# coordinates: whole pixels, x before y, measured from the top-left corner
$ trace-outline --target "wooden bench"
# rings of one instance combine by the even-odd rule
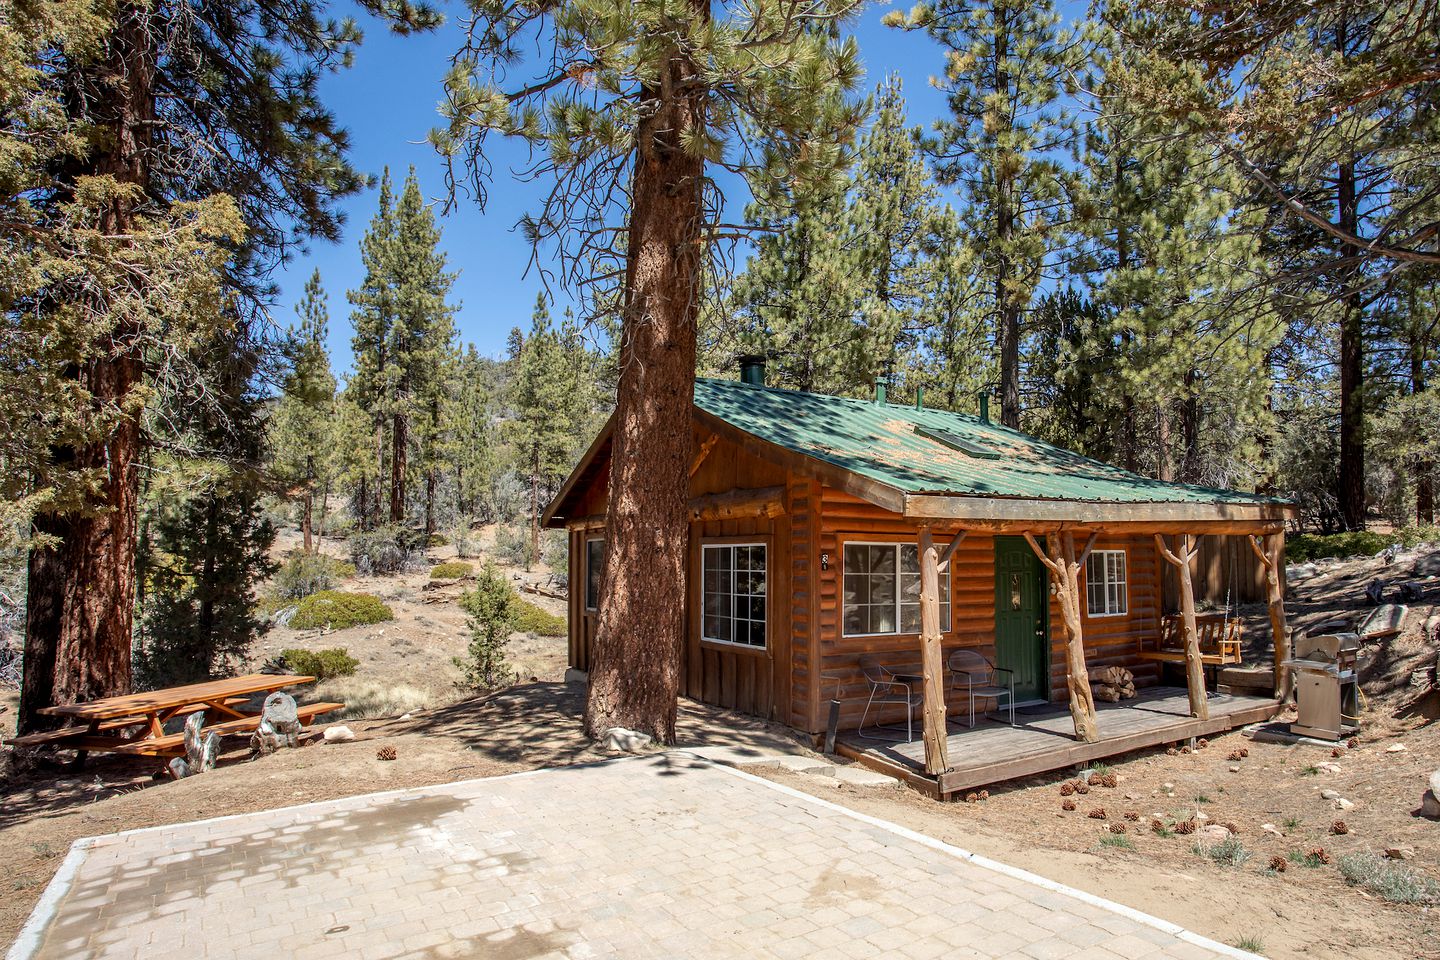
[[[158,737],[149,738],[131,743],[107,747],[112,753],[140,756],[184,756],[184,736],[182,732]],[[257,715],[208,725],[203,728],[202,735],[213,732],[222,737],[250,733],[259,726],[261,717]],[[317,716],[344,708],[344,703],[322,702],[300,705],[297,709],[297,717],[302,724],[307,724]],[[78,737],[76,745],[85,746],[85,737]]]
[[[111,732],[150,723],[151,719],[148,715],[131,715],[98,722],[93,725],[81,724],[23,735],[5,740],[5,745],[13,747],[36,747],[49,744],[72,741],[90,734]],[[175,715],[186,715],[199,711],[211,709],[212,705],[207,703],[196,703],[183,706],[175,710]],[[228,697],[220,702],[229,708],[247,703],[248,697]]]
[[[1242,628],[1239,621],[1221,614],[1205,614],[1195,616],[1202,663],[1206,667],[1234,665],[1242,662],[1241,648]],[[1182,618],[1176,614],[1162,618],[1160,635],[1156,650],[1141,650],[1138,656],[1143,660],[1169,662],[1185,662]]]

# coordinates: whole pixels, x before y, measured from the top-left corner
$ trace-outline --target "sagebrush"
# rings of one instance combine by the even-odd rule
[[[280,652],[287,666],[297,674],[313,676],[319,681],[352,675],[359,664],[359,660],[351,656],[345,648],[332,648],[316,651],[312,651],[298,648],[288,648]]]
[[[337,630],[355,626],[393,620],[393,613],[390,608],[374,595],[330,590],[320,592],[301,600],[289,622],[290,627],[296,629],[327,628]]]
[[[381,575],[397,573],[413,568],[423,561],[423,536],[403,526],[387,525],[369,531],[357,532],[351,535],[348,542],[352,562],[359,572],[369,575]]]
[[[517,613],[513,628],[517,631],[547,637],[555,637],[567,635],[567,622],[565,618],[551,613],[527,600],[517,598]]]
[[[443,562],[435,565],[430,572],[430,579],[434,580],[449,579],[459,579],[470,576],[474,573],[474,567],[471,563],[459,560],[452,560]]]
[[[271,580],[269,592],[272,597],[283,600],[299,600],[317,593],[335,588],[346,579],[356,575],[356,567],[350,563],[322,554],[299,551],[289,554]]]
[[[1359,886],[1388,902],[1402,904],[1429,905],[1440,902],[1440,884],[1402,863],[1391,861],[1371,853],[1357,853],[1341,857],[1338,862],[1341,874],[1348,883]]]

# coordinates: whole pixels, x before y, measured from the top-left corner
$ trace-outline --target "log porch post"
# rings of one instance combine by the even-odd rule
[[[1283,594],[1280,583],[1280,566],[1283,561],[1284,537],[1282,533],[1270,538],[1271,544],[1268,552],[1261,536],[1252,534],[1249,538],[1251,547],[1264,568],[1269,618],[1272,627],[1275,697],[1283,702],[1289,696],[1289,670],[1281,664],[1290,657],[1290,645]]]
[[[1196,622],[1196,614],[1190,563],[1198,551],[1198,542],[1193,548],[1190,533],[1178,534],[1178,552],[1173,552],[1167,547],[1164,535],[1157,533],[1155,539],[1158,551],[1169,562],[1176,567],[1178,572],[1188,697],[1191,715],[1199,719],[1208,719],[1208,703],[1206,699],[1204,674]]]
[[[921,616],[922,693],[923,705],[923,735],[926,774],[937,777],[949,768],[947,755],[946,708],[943,689],[942,633],[940,619],[939,584],[940,554],[934,542],[930,526],[920,527],[918,543],[921,579],[920,610]]]
[[[1067,634],[1067,685],[1070,709],[1077,739],[1087,743],[1099,740],[1098,722],[1085,660],[1080,610],[1079,572],[1093,548],[1098,532],[1092,532],[1080,555],[1076,557],[1073,531],[1063,531],[1048,538],[1048,556],[1029,531],[1024,534],[1025,539],[1049,572],[1059,600]]]

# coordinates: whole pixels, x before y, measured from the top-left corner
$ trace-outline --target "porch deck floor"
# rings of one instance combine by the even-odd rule
[[[979,720],[973,730],[952,721],[948,726],[947,753],[950,769],[938,778],[925,775],[923,740],[886,742],[859,738],[853,731],[839,735],[836,751],[868,766],[899,776],[930,792],[944,794],[1059,769],[1152,746],[1213,734],[1270,718],[1278,708],[1271,698],[1209,693],[1209,720],[1190,718],[1186,690],[1173,687],[1144,688],[1135,699],[1114,704],[1096,703],[1100,737],[1094,744],[1077,741],[1068,708],[1062,705],[1042,714],[1016,714],[1016,726],[990,719]]]

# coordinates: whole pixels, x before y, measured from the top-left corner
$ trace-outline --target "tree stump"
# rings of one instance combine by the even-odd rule
[[[185,758],[173,758],[168,767],[173,776],[178,779],[207,772],[214,768],[219,752],[219,735],[212,733],[202,735],[205,718],[204,712],[195,712],[187,718],[184,729]]]
[[[270,694],[264,702],[261,721],[251,738],[250,745],[253,757],[269,755],[282,746],[293,748],[298,746],[298,738],[302,728],[299,721],[295,700],[287,694],[278,691]]]

